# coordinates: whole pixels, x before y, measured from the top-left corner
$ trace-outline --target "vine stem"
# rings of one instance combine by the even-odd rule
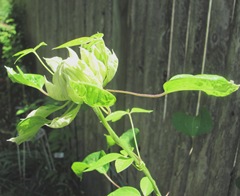
[[[101,122],[117,145],[119,145],[122,149],[126,151],[131,158],[133,158],[134,161],[138,169],[144,173],[147,178],[148,176],[148,178],[153,186],[155,194],[158,196],[162,196],[157,186],[155,181],[152,177],[148,169],[145,164],[130,148],[130,147],[123,142],[122,141],[117,135],[106,120],[100,108],[98,107],[93,107],[93,109],[95,113]]]
[[[108,91],[114,93],[126,94],[140,97],[151,98],[159,98],[165,96],[167,93],[164,92],[159,94],[151,94],[137,93],[129,91],[120,90],[106,89]]]

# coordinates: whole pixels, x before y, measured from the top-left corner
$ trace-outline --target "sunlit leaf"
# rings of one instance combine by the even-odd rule
[[[99,33],[95,34],[90,37],[83,37],[72,40],[61,45],[54,48],[55,49],[59,49],[69,47],[77,46],[81,45],[86,44],[96,39],[100,39],[104,36],[103,35],[102,33]]]
[[[76,175],[81,178],[82,178],[83,173],[86,168],[88,168],[88,164],[83,162],[74,162],[71,167],[71,168]]]
[[[51,69],[53,72],[56,72],[58,66],[62,63],[63,59],[57,56],[56,57],[48,58],[44,58],[47,64]]]
[[[97,86],[81,82],[69,81],[70,87],[78,96],[79,98],[79,100],[72,100],[77,103],[77,102],[82,100],[88,105],[92,107],[106,107],[111,106],[115,103],[116,99],[114,95],[105,90],[98,87]],[[72,96],[70,95],[69,95],[70,97]],[[76,95],[73,96],[76,97]]]
[[[211,131],[212,127],[212,121],[210,113],[205,109],[201,109],[198,116],[191,116],[181,112],[178,112],[174,114],[172,120],[173,124],[177,131],[181,132],[189,136],[195,136],[207,133]]]
[[[107,154],[99,159],[98,161],[93,164],[86,170],[84,171],[87,172],[92,171],[97,169],[103,166],[104,165],[116,160],[117,159],[122,156],[121,154],[117,153],[110,153],[108,154]]]
[[[133,158],[129,157],[122,157],[118,158],[115,162],[115,166],[117,173],[119,173],[129,167],[133,162]]]
[[[62,106],[50,104],[49,105],[43,106],[41,106],[35,110],[33,110],[33,111],[29,113],[27,117],[38,116],[44,117],[44,118],[48,116],[54,112],[55,112],[65,107],[66,105],[67,104],[60,105]]]
[[[18,68],[17,66],[19,73],[15,72],[12,68],[8,67],[5,66],[6,70],[7,68],[8,77],[12,80],[10,81],[14,82],[28,86],[35,88],[41,91],[44,84],[44,77],[42,75],[36,74],[24,74],[19,67]]]
[[[20,51],[17,53],[13,55],[15,56],[19,56],[15,62],[15,63],[20,59],[30,53],[32,53],[37,52],[35,51],[41,47],[41,46],[45,46],[48,45],[44,42],[42,42],[35,47],[36,48],[31,48]]]
[[[230,94],[238,90],[239,86],[233,83],[235,82],[226,80],[224,77],[216,75],[212,75],[204,74],[199,75],[181,74],[182,75],[177,75],[173,77],[163,85],[165,93],[170,93],[180,91],[192,90],[203,91],[209,95],[222,97]]]
[[[148,110],[140,108],[132,108],[130,112],[131,113],[150,113],[154,111],[152,110]]]
[[[81,106],[82,105],[78,105],[74,104],[74,105],[71,109],[66,111],[62,116],[54,118],[49,125],[48,123],[47,126],[51,127],[52,128],[62,128],[68,125],[73,121],[77,114]]]
[[[133,187],[127,186],[123,186],[125,187],[122,187],[116,190],[109,194],[107,195],[110,196],[141,196],[140,192],[136,189]]]
[[[110,121],[115,122],[121,119],[123,116],[128,114],[128,112],[124,111],[116,111],[114,112],[113,112],[106,117],[106,121]]]
[[[154,190],[154,188],[151,182],[148,177],[143,177],[140,182],[140,187],[142,192],[144,196],[147,196],[151,194]]]
[[[38,116],[32,116],[34,117],[27,118],[21,121],[17,126],[18,136],[14,138],[9,139],[8,141],[14,142],[18,144],[20,144],[26,141],[33,139],[34,137],[42,126],[49,122],[50,121],[42,117]]]

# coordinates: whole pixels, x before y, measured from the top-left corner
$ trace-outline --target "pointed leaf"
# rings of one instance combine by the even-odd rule
[[[19,56],[15,62],[15,63],[20,59],[30,53],[34,53],[36,50],[42,46],[46,46],[47,44],[43,42],[42,42],[39,44],[34,48],[31,48],[23,50],[13,55],[14,56]]]
[[[17,66],[19,73],[15,72],[12,68],[8,67],[5,66],[6,70],[7,68],[8,77],[12,80],[10,81],[14,82],[28,86],[35,88],[41,91],[44,84],[44,77],[42,75],[36,74],[24,74],[19,67],[18,68]]]
[[[134,135],[132,134],[134,134],[132,129],[129,129],[120,136],[120,139],[128,145],[130,146],[128,147],[132,147],[135,148]],[[135,128],[134,131],[137,138],[138,141],[139,132],[139,129]]]
[[[124,111],[116,111],[114,112],[113,112],[106,117],[106,121],[110,121],[115,122],[121,119],[123,116],[128,114],[128,112]]]
[[[140,108],[132,108],[130,112],[131,113],[150,113],[154,111],[152,110],[148,110]]]
[[[129,167],[133,162],[133,158],[125,157],[122,157],[118,158],[115,162],[115,166],[117,173],[119,173]]]
[[[116,144],[112,137],[109,135],[104,134],[104,135],[106,138],[107,143],[108,147],[108,148]]]
[[[104,165],[116,160],[117,159],[122,156],[121,154],[117,153],[110,153],[100,158],[97,162],[93,164],[86,170],[84,171],[87,172],[92,171],[97,169],[103,166]]]
[[[181,74],[182,75],[177,75],[173,77],[163,85],[165,93],[170,93],[179,91],[194,90],[203,91],[209,95],[222,97],[230,94],[238,90],[239,86],[233,83],[235,82],[226,80],[224,77],[216,75],[212,75],[204,74],[199,75]]]
[[[76,103],[74,107],[73,107],[62,115],[62,116],[54,118],[49,125],[48,123],[47,126],[51,127],[52,128],[60,128],[64,127],[68,125],[73,121],[77,114],[81,106],[82,105],[76,105]]]
[[[62,63],[63,59],[57,56],[56,57],[48,58],[44,58],[44,59],[49,67],[50,67],[53,72],[56,72],[58,66]]]
[[[88,168],[88,164],[83,162],[74,162],[71,167],[71,168],[76,175],[81,178],[82,178],[83,173],[86,168]]]
[[[41,116],[41,117],[45,118],[54,112],[55,112],[65,107],[67,105],[65,104],[60,106],[51,104],[44,106],[40,106],[38,109],[34,110],[33,111],[29,113],[27,117],[37,116]]]
[[[83,37],[72,40],[63,44],[59,46],[54,48],[55,49],[59,49],[69,47],[77,46],[81,45],[86,44],[96,39],[100,39],[104,36],[103,35],[102,33],[98,33],[96,34],[95,34],[90,37]]]
[[[142,192],[144,196],[147,196],[151,194],[154,190],[154,188],[152,184],[148,178],[147,177],[143,177],[140,182],[140,187]]]
[[[83,161],[85,163],[87,163],[89,167],[95,164],[96,164],[97,161],[101,158],[107,154],[102,150],[97,152],[92,153],[86,157]],[[96,169],[99,173],[104,174],[106,174],[108,171],[110,167],[109,163],[107,163]]]
[[[38,116],[32,116],[34,117],[27,118],[21,121],[17,126],[18,136],[14,138],[9,139],[8,141],[14,142],[18,144],[20,144],[26,141],[33,139],[34,137],[42,126],[49,122],[50,121],[42,117]]]
[[[110,196],[141,196],[140,192],[136,189],[132,187],[128,186],[123,186],[125,187],[122,187],[107,195]]]

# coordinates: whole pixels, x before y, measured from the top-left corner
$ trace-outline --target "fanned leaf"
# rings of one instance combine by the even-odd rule
[[[43,76],[38,74],[24,74],[19,67],[17,67],[19,72],[20,73],[15,72],[12,68],[8,67],[5,66],[6,70],[7,68],[8,77],[12,80],[10,81],[14,82],[28,86],[35,88],[41,91],[44,84],[44,80],[45,80]]]
[[[115,166],[117,173],[119,173],[129,167],[133,162],[134,161],[133,158],[127,157],[122,157],[118,158],[115,162]]]
[[[98,87],[97,86],[81,82],[76,82],[69,80],[70,88],[74,91],[75,95],[71,96],[69,93],[69,97],[73,98],[71,97],[77,98],[76,94],[77,96],[78,94],[79,100],[72,100],[77,103],[83,100],[86,104],[92,107],[107,107],[111,106],[115,103],[116,99],[114,95],[105,90]]]
[[[235,82],[226,80],[224,77],[216,75],[204,74],[196,75],[184,74],[180,74],[182,75],[177,75],[173,77],[163,85],[165,93],[170,93],[180,91],[192,90],[203,91],[209,95],[222,97],[230,94],[238,90],[239,86],[233,83]]]
[[[30,53],[32,53],[37,52],[35,51],[41,47],[41,46],[45,46],[48,45],[44,42],[42,42],[35,47],[36,48],[31,48],[23,50],[13,55],[14,56],[19,56],[15,62],[15,63],[20,59]]]
[[[136,189],[132,187],[128,186],[123,186],[125,187],[122,187],[107,195],[110,196],[141,196],[140,192]]]
[[[101,39],[103,36],[103,34],[102,33],[99,33],[95,34],[90,37],[83,37],[72,40],[61,45],[54,48],[55,49],[59,49],[69,47],[77,46],[89,43],[90,42],[97,39]]]
[[[123,116],[128,114],[128,112],[124,111],[116,111],[114,112],[113,112],[106,117],[106,121],[110,121],[115,122],[121,119]]]
[[[121,154],[117,153],[110,153],[100,158],[98,161],[93,164],[86,170],[84,171],[87,172],[92,171],[97,169],[111,162],[116,160],[117,159],[122,156]]]
[[[48,123],[47,126],[51,127],[52,128],[60,128],[64,127],[68,125],[73,121],[77,114],[80,109],[81,105],[76,105],[75,103],[75,107],[73,107],[62,115],[62,116],[54,118],[49,125]]]
[[[18,136],[14,138],[9,139],[8,141],[15,142],[15,143],[20,144],[26,141],[33,139],[34,137],[37,133],[41,127],[50,121],[42,117],[38,116],[32,116],[34,117],[27,118],[21,121],[17,126]]]
[[[151,194],[154,190],[154,188],[152,184],[148,178],[147,177],[143,177],[140,182],[140,187],[142,192],[144,196],[147,196]]]

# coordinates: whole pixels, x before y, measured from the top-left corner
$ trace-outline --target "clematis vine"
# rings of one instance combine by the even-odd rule
[[[68,50],[69,58],[63,59],[60,57],[44,58],[45,64],[35,51],[42,46],[47,45],[43,42],[38,45],[38,46],[18,52],[15,56],[19,56],[17,60],[30,53],[34,53],[40,61],[41,63],[52,76],[51,82],[44,75],[23,73],[21,69],[17,66],[18,73],[9,67],[6,67],[9,78],[14,82],[26,85],[37,89],[46,95],[57,101],[60,104],[42,106],[32,112],[17,125],[18,136],[10,139],[9,141],[15,142],[18,144],[33,138],[41,127],[45,125],[52,128],[61,128],[70,124],[76,116],[83,102],[91,107],[110,107],[115,103],[116,99],[114,95],[103,89],[113,78],[117,70],[118,64],[118,60],[114,52],[111,52],[105,45],[103,38],[103,34],[99,33],[92,36],[80,38],[70,41],[53,49],[59,49],[64,48]],[[48,118],[51,114],[62,109],[66,110],[62,115],[51,120]],[[80,50],[79,55],[71,48],[73,46],[80,46]]]

